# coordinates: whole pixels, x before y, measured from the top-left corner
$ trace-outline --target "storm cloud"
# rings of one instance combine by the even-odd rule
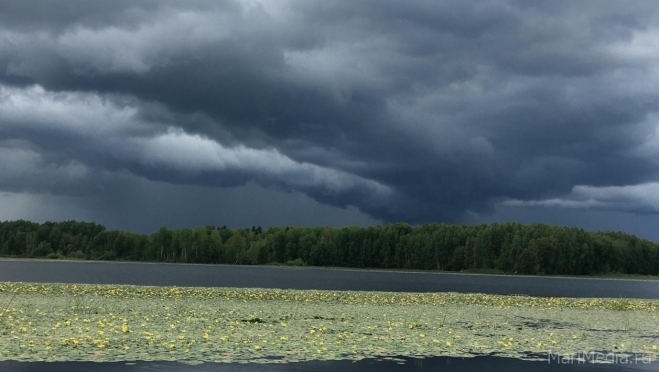
[[[186,200],[178,210],[205,211],[194,221],[214,223],[213,211],[199,207],[225,192],[264,193],[283,200],[295,195],[300,204],[319,203],[336,212],[336,224],[344,224],[343,208],[360,224],[405,220],[411,223],[487,220],[501,208],[552,210],[584,209],[647,215],[659,214],[658,188],[659,114],[659,5],[654,1],[558,1],[538,3],[523,1],[305,1],[71,1],[57,2],[30,0],[0,2],[0,191],[22,196],[64,198],[85,216],[109,221],[111,213],[97,215],[118,200],[130,200],[138,184],[143,193],[155,195],[169,187],[171,197]],[[148,222],[177,224],[171,209]],[[269,221],[276,221],[279,211],[267,210]],[[293,221],[281,214],[281,225]],[[128,202],[125,214],[136,213]],[[203,190],[204,199],[190,196]]]

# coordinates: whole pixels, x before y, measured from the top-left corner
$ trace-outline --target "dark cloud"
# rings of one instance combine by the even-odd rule
[[[15,219],[25,219],[39,222],[74,219],[92,221],[103,224],[108,228],[144,233],[153,233],[163,226],[171,228],[189,228],[210,225],[219,226],[226,225],[233,228],[244,228],[288,225],[295,226],[366,226],[382,223],[353,208],[344,209],[323,205],[298,192],[289,193],[262,187],[251,183],[236,188],[219,188],[189,185],[176,185],[164,182],[151,181],[128,174],[115,174],[110,187],[106,187],[86,196],[66,196],[60,195],[4,192],[0,194],[0,221]]]
[[[215,3],[207,1],[181,2],[156,1],[102,2],[67,1],[59,5],[38,1],[0,2],[0,139],[15,141],[13,146],[0,144],[7,176],[0,188],[14,192],[49,192],[59,195],[85,195],[101,187],[116,188],[112,180],[123,172],[190,191],[192,187],[227,188],[253,183],[285,192],[301,193],[320,203],[343,208],[353,206],[381,221],[463,221],[471,215],[493,214],[501,203],[532,208],[593,208],[654,214],[659,208],[632,195],[657,183],[657,112],[659,108],[659,6],[653,1],[600,1],[533,3],[522,1],[417,1],[413,6],[403,1],[287,1],[275,3],[249,0]],[[21,166],[41,171],[19,173]],[[615,203],[606,195],[618,189]]]

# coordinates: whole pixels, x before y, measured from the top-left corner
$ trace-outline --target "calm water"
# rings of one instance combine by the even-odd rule
[[[537,296],[597,297],[617,297],[659,299],[659,282],[648,281],[562,278],[423,273],[410,273],[335,269],[164,264],[0,260],[0,281],[47,282],[73,283],[196,286],[248,287],[335,290],[399,291],[420,292],[451,292],[505,294],[521,294]],[[575,364],[563,365],[556,363],[522,361],[514,359],[484,356],[469,359],[440,357],[421,360],[409,359],[406,364],[368,360],[353,363],[349,361],[325,362],[306,362],[286,364],[206,364],[195,366],[166,362],[139,362],[133,365],[122,363],[92,363],[74,362],[38,363],[0,362],[0,371],[38,372],[79,372],[86,371],[110,372],[157,371],[198,372],[221,371],[252,372],[266,371],[275,372],[340,371],[345,372],[468,371],[473,372],[492,371],[659,371],[659,363],[646,364],[642,363],[609,365]]]
[[[659,281],[595,279],[455,274],[441,273],[417,273],[311,268],[261,267],[213,265],[155,264],[99,262],[76,262],[0,260],[0,281],[47,282],[105,284],[126,284],[164,286],[231,287],[248,287],[294,289],[345,290],[429,292],[453,292],[499,294],[520,294],[536,296],[636,298],[649,299],[659,299]]]
[[[659,371],[659,364],[655,363],[649,364],[638,363],[625,365],[565,364],[523,361],[515,359],[486,356],[466,359],[441,357],[420,360],[408,359],[407,363],[401,365],[393,362],[384,362],[372,360],[365,360],[353,363],[349,361],[323,362],[306,362],[282,364],[207,364],[192,366],[168,362],[139,362],[134,365],[126,365],[126,363],[104,363],[82,362],[35,363],[0,362],[0,371],[35,372],[43,371],[52,372],[141,372],[152,371],[197,372],[307,372],[315,371],[324,372],[336,371],[347,372],[396,372],[429,371],[486,372],[517,372],[540,371],[582,372],[597,371],[607,372],[620,371]]]

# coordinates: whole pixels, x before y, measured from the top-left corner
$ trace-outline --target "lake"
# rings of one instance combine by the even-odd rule
[[[162,286],[227,287],[375,291],[408,292],[450,292],[565,297],[593,297],[659,299],[659,281],[616,279],[517,276],[449,273],[409,272],[315,268],[213,265],[142,263],[9,260],[0,260],[0,281],[45,282],[103,284],[120,284]]]
[[[422,359],[415,359],[405,358],[407,363],[401,364],[386,361],[364,360],[356,362],[346,361],[317,362],[317,361],[282,364],[205,364],[193,366],[170,362],[139,362],[129,365],[125,363],[65,362],[41,363],[0,362],[0,370],[23,372],[85,372],[89,371],[100,372],[132,372],[155,371],[188,372],[330,372],[338,371],[347,372],[395,372],[428,371],[483,372],[526,372],[531,371],[584,372],[622,372],[659,371],[659,363],[645,364],[640,360],[636,363],[611,365],[593,364],[569,364],[549,363],[545,361],[524,361],[516,359],[487,356],[471,358],[458,358],[438,357]]]
[[[498,294],[516,294],[536,296],[637,298],[642,299],[659,299],[659,281],[583,278],[543,277],[408,272],[315,268],[167,264],[103,262],[35,261],[27,260],[0,260],[0,281],[149,285],[157,286],[228,287],[258,287],[262,288],[418,292],[450,292]],[[366,360],[353,363],[349,361],[292,363],[283,365],[273,364],[206,364],[195,366],[165,362],[138,362],[132,366],[122,363],[95,363],[73,362],[37,363],[0,362],[0,370],[27,372],[37,371],[72,372],[93,370],[101,372],[165,371],[188,372],[227,371],[245,372],[258,371],[284,372],[331,371],[340,370],[344,372],[409,371],[536,371],[659,371],[659,363],[646,364],[642,363],[605,365],[534,362],[489,356],[483,356],[469,359],[438,357],[420,360],[410,359],[404,364]]]

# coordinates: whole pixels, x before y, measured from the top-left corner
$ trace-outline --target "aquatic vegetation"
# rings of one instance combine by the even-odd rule
[[[192,362],[246,362],[277,363],[310,360],[362,359],[369,357],[418,356],[471,356],[489,354],[531,359],[550,352],[566,356],[588,352],[644,353],[656,358],[659,341],[659,301],[611,299],[581,299],[446,293],[408,293],[217,288],[196,288],[58,284],[0,283],[0,304],[11,302],[0,316],[0,360],[47,361],[105,361],[174,360]]]

